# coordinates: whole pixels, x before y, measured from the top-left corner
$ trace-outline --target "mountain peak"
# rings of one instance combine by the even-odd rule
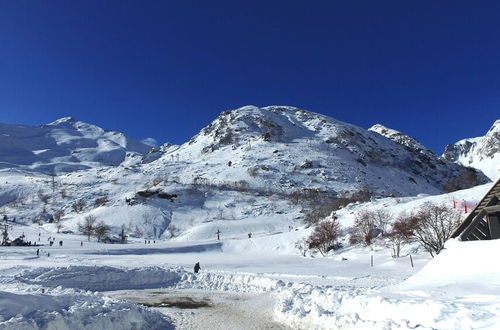
[[[69,116],[67,117],[63,117],[52,122],[46,125],[47,126],[57,126],[62,124],[71,123],[75,123],[77,120],[74,118]]]
[[[464,139],[452,144],[446,146],[443,157],[454,162],[473,167],[482,170],[490,179],[495,180],[500,177],[500,120],[496,120],[488,131],[484,136],[472,138]]]
[[[410,148],[419,152],[432,152],[425,147],[415,139],[407,135],[396,130],[392,129],[380,124],[376,124],[371,127],[367,130],[375,132],[393,141],[406,147]]]
[[[488,131],[486,135],[488,135],[492,134],[496,132],[500,132],[500,119],[499,119],[495,121],[492,126]]]

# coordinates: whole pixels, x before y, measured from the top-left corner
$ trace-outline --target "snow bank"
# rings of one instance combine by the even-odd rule
[[[282,289],[277,293],[279,297],[275,312],[278,321],[299,328],[327,329],[336,328],[399,329],[417,328],[428,329],[452,329],[491,328],[500,321],[499,317],[500,305],[493,306],[485,304],[471,303],[459,303],[431,298],[414,298],[402,297],[388,298],[366,290],[338,288],[323,288],[300,284],[293,284]]]
[[[173,268],[149,267],[129,269],[104,266],[97,267],[87,266],[67,266],[69,267],[51,268],[40,268],[26,271],[21,274],[16,276],[16,280],[29,284],[37,284],[50,287],[55,287],[60,286],[66,288],[74,288],[95,291],[106,291],[132,289],[142,289],[164,287],[172,286],[179,282],[184,271],[179,268]]]
[[[173,329],[171,322],[161,314],[135,304],[123,301],[115,301],[100,294],[71,292],[61,294],[57,292],[50,294],[17,294],[6,292],[0,292],[0,328],[8,330],[35,329],[152,329]]]
[[[489,260],[489,256],[493,256],[494,252],[500,250],[500,240],[476,241],[463,242],[455,239],[447,242],[443,251],[430,262],[418,273],[410,278],[405,282],[398,286],[400,291],[406,293],[417,293],[421,295],[429,294],[430,291],[458,299],[462,299],[471,295],[480,295],[493,297],[497,298],[500,297],[500,263],[493,260]]]
[[[426,267],[423,271],[401,286],[387,288],[343,286],[325,286],[288,282],[259,275],[218,271],[204,271],[194,274],[180,267],[164,268],[160,267],[116,268],[105,266],[74,266],[55,268],[42,268],[26,271],[15,276],[15,280],[30,285],[38,285],[57,289],[70,288],[98,291],[156,288],[196,289],[241,292],[271,292],[276,300],[274,316],[277,321],[298,328],[330,329],[335,328],[404,329],[412,328],[433,329],[454,329],[491,328],[500,323],[500,299],[495,291],[488,295],[483,292],[481,296],[470,294],[464,289],[459,299],[451,300],[446,292],[441,293],[435,290],[444,281],[432,285],[434,276],[439,280],[450,278],[450,283],[461,277],[449,275],[461,267],[449,267],[458,263],[459,256],[464,254],[470,243],[452,242],[448,249]],[[48,324],[49,310],[61,316],[49,322],[72,322],[73,314],[65,314],[64,310],[90,314],[93,316],[74,314],[75,320],[92,319],[93,324],[99,324],[102,311],[96,306],[109,307],[111,313],[118,315],[128,308],[138,314],[136,318],[148,324],[162,321],[148,314],[143,316],[140,308],[123,305],[99,294],[84,292],[66,301],[64,295],[50,298],[47,311],[42,309],[42,317],[29,312],[38,309],[41,303],[36,299],[25,302],[17,297],[11,298],[6,293],[0,300],[2,308],[14,311],[7,301],[14,301],[21,306],[27,305],[27,310],[22,310],[19,322],[27,327],[34,322]],[[461,274],[463,282],[457,284],[472,283],[470,278],[477,278],[476,284],[481,281],[480,273],[485,270],[488,275],[482,279],[490,280],[496,276],[494,283],[500,283],[497,271],[499,267],[476,262],[477,269],[473,271],[468,267]],[[478,247],[467,255],[471,256],[500,243],[496,242],[488,244],[479,241]],[[2,313],[7,322],[17,322],[16,314]],[[134,324],[132,319],[123,324]],[[117,328],[115,323],[111,328]],[[87,297],[80,300],[80,296]]]

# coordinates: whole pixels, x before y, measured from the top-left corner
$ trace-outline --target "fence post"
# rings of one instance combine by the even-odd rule
[[[371,255],[371,267],[373,267],[373,255]]]
[[[410,255],[410,259],[412,268],[414,268],[413,260],[411,254]]]

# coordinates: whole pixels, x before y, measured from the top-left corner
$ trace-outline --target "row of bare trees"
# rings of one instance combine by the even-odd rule
[[[357,244],[370,245],[376,237],[383,237],[391,244],[394,257],[399,257],[403,246],[409,244],[417,242],[433,257],[441,252],[446,242],[460,223],[460,212],[444,205],[430,202],[423,204],[413,212],[404,212],[395,218],[387,210],[381,209],[360,211],[356,214],[354,224],[350,231],[349,244]],[[325,257],[330,250],[337,248],[337,242],[341,236],[343,230],[335,217],[331,216],[325,220],[315,224],[309,237],[297,242],[296,246],[304,257],[309,249],[317,251]]]

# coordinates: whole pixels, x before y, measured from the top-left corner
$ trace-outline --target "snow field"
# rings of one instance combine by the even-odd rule
[[[381,329],[406,329],[418,327],[424,329],[440,328],[444,329],[491,328],[500,321],[500,299],[491,294],[485,302],[466,294],[457,301],[450,301],[442,297],[415,293],[415,288],[411,286],[412,279],[395,291],[377,288],[344,286],[340,287],[323,286],[297,282],[286,282],[280,279],[246,273],[233,273],[221,271],[203,271],[196,275],[180,267],[166,268],[162,267],[122,268],[102,266],[69,266],[50,269],[23,270],[9,281],[37,287],[51,287],[56,292],[62,293],[69,288],[81,289],[74,291],[89,301],[88,305],[101,303],[107,299],[100,294],[80,290],[101,291],[158,288],[191,289],[243,293],[270,292],[275,298],[274,318],[281,323],[300,329],[362,328]],[[433,279],[425,272],[416,276],[420,285],[418,289],[424,292],[433,285]],[[20,322],[26,322],[29,312],[37,308],[37,298],[32,301],[27,299],[26,306],[31,306],[21,313]],[[440,255],[442,259],[454,260],[454,252],[445,253],[454,249],[450,248]],[[55,302],[42,313],[51,314],[51,309],[61,309]],[[435,269],[437,262],[431,262],[426,269]],[[36,320],[45,320],[49,316],[37,315]],[[455,283],[454,290],[459,290],[462,283]],[[113,308],[118,314],[121,309],[119,304]],[[76,299],[69,304],[78,304],[80,300]],[[4,322],[15,322],[15,318],[6,320]],[[56,301],[64,300],[64,293]],[[157,322],[153,319],[143,322]],[[500,283],[498,277],[495,284]],[[111,299],[108,305],[114,303]]]

